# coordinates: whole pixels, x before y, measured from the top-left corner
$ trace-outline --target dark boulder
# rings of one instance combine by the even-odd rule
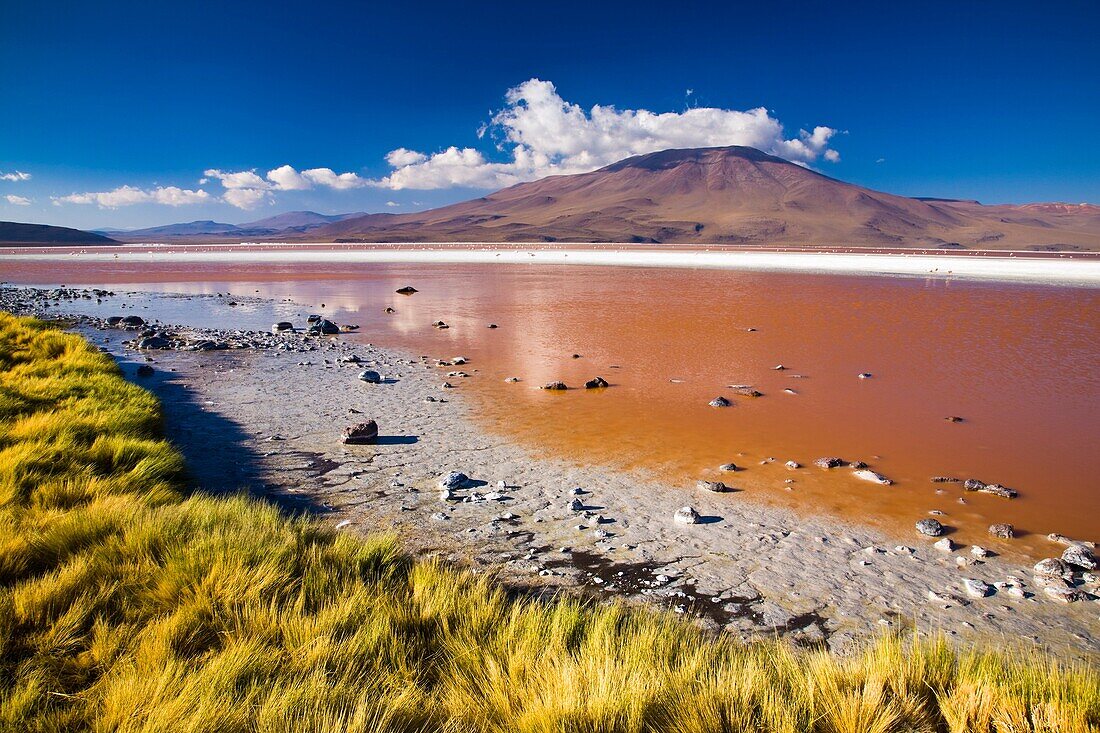
[[[587,389],[605,388],[609,386],[608,382],[601,377],[598,376],[584,383],[584,387]]]
[[[356,445],[365,444],[371,444],[376,442],[378,437],[378,427],[375,420],[367,420],[367,421],[348,426],[344,430],[342,441],[346,444]]]

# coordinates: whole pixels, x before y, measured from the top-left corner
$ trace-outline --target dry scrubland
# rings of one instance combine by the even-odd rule
[[[406,558],[389,538],[361,539],[311,521],[289,518],[268,503],[247,497],[220,499],[185,492],[181,457],[160,435],[160,407],[150,394],[124,380],[111,360],[81,339],[35,321],[0,315],[0,727],[12,731],[698,731],[880,732],[894,731],[1100,731],[1100,677],[1095,669],[1065,666],[1034,654],[956,653],[943,643],[885,638],[848,659],[775,642],[750,646],[706,635],[678,618],[568,600],[545,603],[512,599],[489,579]]]

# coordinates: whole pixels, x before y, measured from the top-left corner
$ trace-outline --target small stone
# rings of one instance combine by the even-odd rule
[[[1078,545],[1070,545],[1063,553],[1061,559],[1067,564],[1089,570],[1096,569],[1097,563],[1092,553],[1085,547]]]
[[[977,545],[975,545],[970,550],[971,554],[977,557],[982,558],[986,558],[990,557],[995,554],[985,548]]]
[[[569,504],[569,509],[575,512],[584,511],[584,503],[578,498],[574,498]]]
[[[837,457],[823,457],[814,460],[814,465],[824,469],[831,469],[844,465],[844,460]]]
[[[933,547],[938,550],[944,552],[952,552],[955,548],[954,542],[949,538],[944,538],[934,543]]]
[[[709,402],[709,406],[714,407],[727,407],[731,405],[730,401],[726,398],[722,396],[718,396]]]
[[[517,383],[521,381],[521,379],[513,376],[514,377],[509,377],[504,380],[507,383]]]
[[[139,377],[151,377],[154,373],[154,368],[147,364],[143,364],[138,366],[135,374]]]
[[[1032,568],[1036,576],[1043,578],[1069,578],[1072,572],[1068,564],[1063,560],[1059,558],[1045,558],[1036,563]]]
[[[992,587],[986,583],[976,579],[967,578],[963,580],[963,586],[969,596],[975,598],[983,598],[990,594]]]
[[[793,470],[801,468],[801,464],[792,460],[788,460],[784,465],[789,469]]]
[[[1003,539],[1012,539],[1015,535],[1014,527],[1012,524],[1002,523],[998,523],[989,526],[988,533],[992,536]]]
[[[410,286],[405,286],[395,291],[397,294],[410,295],[420,291]]]
[[[674,521],[681,524],[698,524],[701,518],[699,514],[693,507],[686,506],[677,510],[674,515]]]
[[[452,471],[439,479],[439,485],[441,489],[460,489],[465,487],[470,483],[470,479],[466,474],[456,471]]]
[[[853,472],[854,476],[862,480],[882,485],[890,485],[894,482],[883,475],[868,469],[861,469]]]
[[[1069,586],[1061,585],[1048,585],[1043,588],[1044,593],[1054,601],[1062,603],[1070,603],[1078,601],[1084,598],[1083,594]]]
[[[944,418],[947,422],[955,423],[959,423],[963,422],[963,418],[958,416],[948,416]]]
[[[730,491],[730,488],[722,482],[718,481],[711,481],[701,480],[696,483],[696,488],[702,490],[717,493],[721,493]]]
[[[735,472],[741,469],[736,464],[732,463],[726,463],[719,466],[719,470],[729,472]]]
[[[1047,539],[1052,542],[1065,545],[1080,545],[1090,549],[1094,549],[1095,545],[1092,541],[1075,540],[1063,535],[1056,533],[1047,534]]]
[[[873,374],[865,372],[857,375],[858,379],[868,379],[872,378]]]
[[[596,377],[584,383],[584,387],[587,389],[605,388],[609,386],[608,382],[598,375]]]
[[[555,381],[546,384],[539,388],[544,390],[559,391],[567,390],[568,388],[564,382],[560,381]]]
[[[281,332],[288,331],[293,329],[293,323],[286,321],[281,321],[273,324],[271,331],[276,333]]]
[[[345,427],[342,440],[344,444],[354,445],[371,444],[376,442],[378,437],[378,427],[376,421],[371,420],[366,421]]]
[[[364,370],[358,374],[358,380],[370,384],[377,384],[382,381],[382,377],[377,371],[371,370]]]

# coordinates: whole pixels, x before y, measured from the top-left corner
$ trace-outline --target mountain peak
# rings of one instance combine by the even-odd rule
[[[629,168],[637,168],[645,170],[665,170],[685,164],[715,164],[732,159],[740,159],[757,163],[766,162],[787,165],[796,165],[789,161],[766,153],[756,148],[745,146],[727,146],[721,147],[671,149],[638,155],[616,162],[597,171],[613,172]]]

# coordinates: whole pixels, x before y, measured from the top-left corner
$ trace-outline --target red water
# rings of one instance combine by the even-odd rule
[[[136,288],[192,292],[224,291],[295,299],[343,322],[359,322],[363,339],[436,357],[470,356],[471,379],[448,379],[474,401],[483,426],[539,451],[585,463],[637,470],[691,491],[697,478],[718,478],[717,465],[732,461],[748,469],[721,478],[748,491],[738,495],[814,513],[831,513],[881,526],[909,541],[914,521],[940,509],[956,540],[1038,555],[1051,554],[1048,531],[1100,541],[1100,453],[1096,445],[1100,418],[1100,289],[972,283],[940,280],[693,270],[507,265],[186,265],[39,263],[5,263],[4,279],[34,283],[129,284]],[[865,461],[897,483],[883,487],[854,479],[846,468],[827,472],[810,466],[814,458],[831,455]],[[931,484],[934,475],[978,478],[1016,488],[1021,497],[1011,500],[964,492],[958,484]],[[613,385],[607,390],[540,391],[536,386],[559,378],[574,388],[599,374]],[[986,527],[992,522],[1012,522],[1022,536],[1008,544],[988,538]],[[764,397],[737,397],[725,385],[752,384]],[[735,402],[731,408],[712,409],[707,402],[720,394]],[[406,284],[421,291],[407,298],[393,292]],[[789,471],[787,459],[811,467]],[[440,319],[451,326],[441,331],[430,325]]]

